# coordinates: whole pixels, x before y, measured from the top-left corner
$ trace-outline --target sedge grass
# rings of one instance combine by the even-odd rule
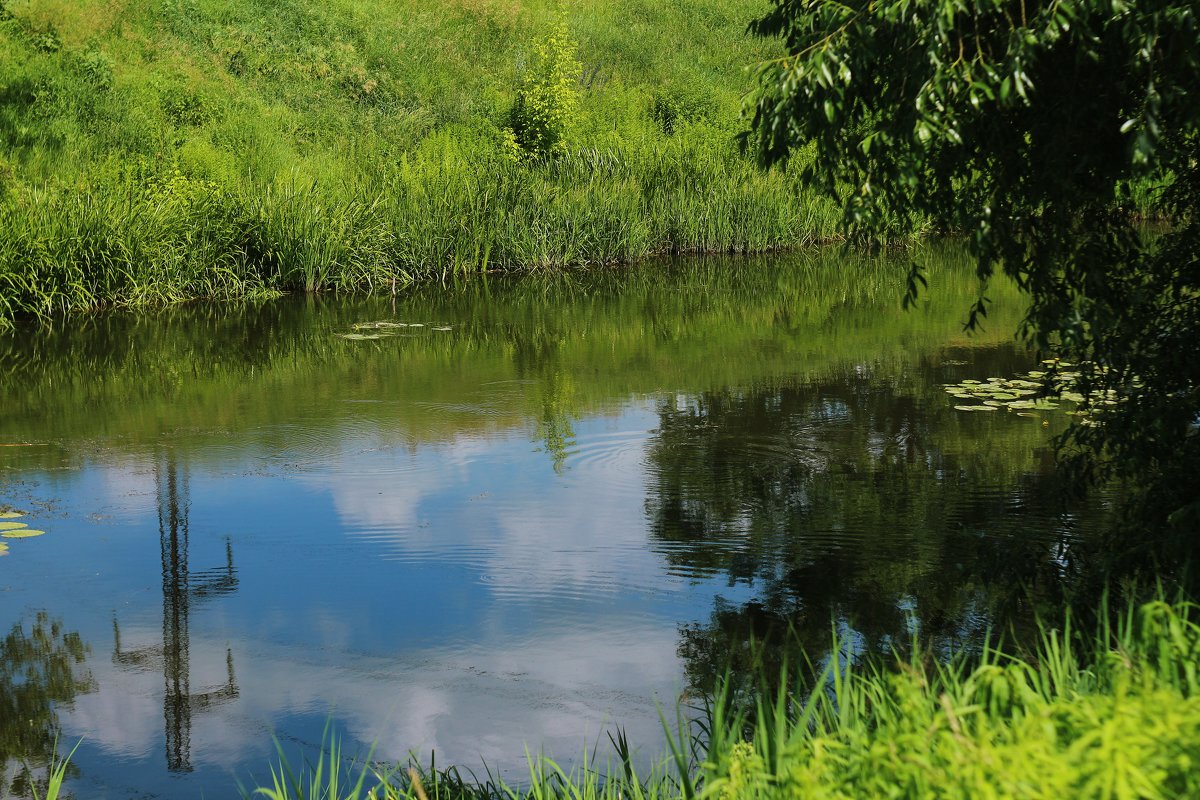
[[[893,668],[877,664],[858,669],[847,664],[836,641],[816,692],[786,688],[755,702],[752,712],[718,713],[702,774],[709,794],[722,797],[878,797],[1113,798],[1192,797],[1200,794],[1200,671],[1200,633],[1195,605],[1158,600],[1130,608],[1089,636],[1077,635],[1068,625],[1061,630],[1044,629],[1037,647],[1021,658],[987,645],[977,660],[940,663],[920,652]]]
[[[54,743],[53,754],[49,762],[46,766],[46,777],[44,783],[34,779],[29,780],[27,788],[34,800],[57,800],[61,797],[69,797],[63,790],[71,764],[71,760],[83,740],[78,741],[68,754],[60,757],[57,752],[57,737]],[[27,763],[25,769],[26,775],[32,776],[32,770]]]

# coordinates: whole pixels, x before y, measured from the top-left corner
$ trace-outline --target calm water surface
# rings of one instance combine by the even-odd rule
[[[0,747],[5,794],[20,775],[15,758],[44,763],[57,730],[68,745],[80,739],[72,788],[89,799],[235,797],[237,784],[265,780],[275,735],[292,754],[317,744],[330,720],[350,751],[376,744],[376,757],[402,760],[410,752],[519,777],[526,746],[570,760],[620,724],[648,758],[662,746],[656,702],[672,709],[683,691],[709,686],[734,643],[790,622],[818,650],[836,623],[859,651],[888,648],[918,627],[942,647],[971,642],[1006,613],[1013,586],[1052,580],[1084,522],[1053,502],[1051,438],[1066,418],[954,412],[942,383],[1015,374],[1037,362],[1011,339],[1022,305],[1013,290],[995,286],[989,331],[966,337],[960,324],[977,288],[951,256],[930,252],[933,298],[907,314],[898,309],[904,266],[826,256],[667,265],[570,277],[480,281],[376,299],[297,298],[241,309],[197,307],[139,316],[110,314],[0,338],[0,504],[20,508],[45,536],[10,540],[0,571]],[[379,320],[413,327],[355,328]]]

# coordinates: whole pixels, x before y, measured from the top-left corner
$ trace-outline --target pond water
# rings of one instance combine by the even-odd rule
[[[371,299],[305,297],[240,308],[191,307],[144,315],[104,314],[0,338],[0,500],[43,536],[8,539],[0,571],[0,749],[5,794],[19,777],[18,760],[44,764],[58,731],[62,752],[79,740],[70,788],[88,798],[221,798],[266,777],[275,736],[292,756],[319,744],[329,723],[349,751],[402,760],[409,754],[520,777],[526,747],[570,761],[620,726],[646,758],[662,748],[657,703],[671,713],[682,694],[709,686],[739,642],[789,623],[818,652],[836,625],[856,652],[888,648],[919,631],[942,648],[971,643],[1008,612],[1015,588],[1053,579],[1087,521],[1056,503],[1050,442],[1067,417],[957,413],[943,384],[1017,374],[1037,363],[1012,337],[1022,306],[1012,287],[993,286],[988,330],[968,336],[960,325],[978,287],[952,252],[927,252],[931,293],[907,314],[898,307],[905,265],[830,254],[680,263],[544,278],[476,280]]]

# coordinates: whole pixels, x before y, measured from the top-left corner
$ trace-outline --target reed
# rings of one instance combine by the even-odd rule
[[[897,665],[850,666],[843,643],[835,640],[815,692],[804,683],[759,695],[752,708],[726,714],[729,704],[718,703],[703,778],[708,795],[724,797],[1110,797],[1194,797],[1199,790],[1200,722],[1200,634],[1196,606],[1183,602],[1171,604],[1161,598],[1140,606],[1131,604],[1115,618],[1102,608],[1098,630],[1082,636],[1067,623],[1062,629],[1043,628],[1037,647],[1018,655],[987,645],[977,657],[940,662],[915,647],[912,657]]]
[[[1095,629],[1083,635],[1067,620],[1061,628],[1044,627],[1031,650],[1003,649],[987,644],[970,656],[940,660],[918,646],[901,662],[854,665],[847,642],[832,634],[830,649],[818,667],[757,675],[759,690],[741,696],[727,680],[698,720],[679,710],[674,724],[663,720],[669,752],[643,772],[636,767],[629,743],[621,733],[610,736],[614,755],[602,763],[585,751],[575,765],[565,769],[549,757],[529,754],[527,778],[511,783],[488,771],[481,777],[456,767],[439,768],[435,759],[394,766],[347,757],[328,726],[316,759],[294,766],[280,745],[266,784],[241,789],[242,796],[284,800],[694,800],[698,798],[911,798],[948,797],[1041,798],[1172,798],[1200,795],[1200,606],[1185,601],[1169,602],[1159,598],[1113,612],[1103,603]],[[47,780],[32,789],[36,800],[55,800],[62,791],[73,751],[50,764]]]

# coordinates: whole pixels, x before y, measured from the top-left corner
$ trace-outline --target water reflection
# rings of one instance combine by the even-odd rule
[[[226,683],[194,693],[191,688],[190,634],[189,616],[196,603],[235,592],[238,587],[237,571],[233,563],[232,542],[226,537],[225,546],[226,562],[224,566],[192,573],[188,563],[190,495],[188,469],[180,467],[174,454],[170,452],[155,463],[158,522],[162,569],[162,645],[128,650],[122,649],[119,622],[113,618],[114,649],[113,663],[135,671],[161,667],[164,683],[163,706],[165,754],[167,769],[172,772],[191,772],[191,735],[193,715],[234,700],[240,695],[235,676],[232,649],[226,648]]]
[[[70,737],[86,737],[77,757],[89,797],[225,797],[236,779],[265,768],[273,731],[285,740],[316,744],[331,713],[350,750],[377,742],[381,759],[437,748],[439,760],[522,774],[525,743],[567,759],[619,723],[649,758],[662,742],[655,699],[669,706],[687,684],[704,687],[748,641],[793,625],[813,648],[824,648],[835,620],[862,651],[906,644],[912,623],[942,644],[970,640],[995,620],[1027,618],[1025,586],[1040,592],[1066,568],[1082,523],[1054,507],[1049,429],[1011,415],[957,415],[938,384],[1027,370],[1031,356],[1011,344],[1020,304],[1011,286],[997,285],[991,330],[969,340],[961,332],[962,312],[978,294],[972,271],[950,261],[928,272],[939,292],[908,314],[898,309],[904,269],[837,260],[701,263],[420,289],[395,300],[308,297],[237,309],[195,306],[146,315],[97,315],[50,332],[0,338],[0,439],[44,446],[0,449],[3,501],[42,499],[57,515],[52,532],[5,561],[0,622],[10,626],[40,607],[69,618],[88,640],[113,638],[113,657],[91,665],[99,687],[60,715]],[[426,323],[400,336],[355,342],[338,336],[366,320]]]
[[[693,685],[708,690],[736,657],[748,657],[749,641],[781,643],[789,627],[808,653],[818,655],[829,647],[831,622],[849,636],[856,652],[883,654],[906,647],[914,631],[940,649],[977,643],[990,625],[1032,625],[1032,607],[1042,589],[1057,587],[1078,525],[1065,511],[1053,481],[1051,452],[1037,428],[1013,429],[1012,420],[960,420],[938,413],[937,365],[925,363],[909,381],[858,364],[824,380],[772,388],[705,392],[683,404],[663,403],[658,432],[649,449],[650,483],[646,507],[655,549],[683,575],[723,577],[730,588],[745,587],[750,597],[739,602],[717,596],[709,620],[682,624],[680,650]],[[988,370],[1001,375],[1022,355],[1010,349],[991,352]]]
[[[65,630],[61,620],[41,611],[28,627],[18,622],[0,642],[0,795],[21,797],[30,795],[35,770],[47,766],[55,755],[60,729],[57,706],[72,703],[77,695],[95,690],[95,684],[84,664],[90,649],[77,632]]]

